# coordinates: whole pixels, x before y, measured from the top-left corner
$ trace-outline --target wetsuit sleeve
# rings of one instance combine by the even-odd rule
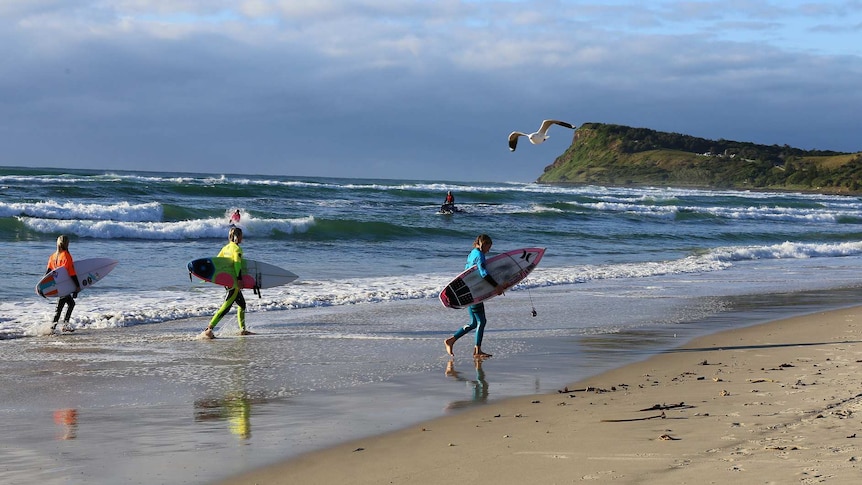
[[[490,275],[485,267],[485,258],[484,254],[480,250],[479,255],[476,263],[477,269],[485,281],[495,287],[499,285],[491,275]]]

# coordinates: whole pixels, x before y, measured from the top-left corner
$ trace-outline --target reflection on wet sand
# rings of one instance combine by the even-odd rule
[[[194,402],[196,423],[215,420],[227,420],[229,431],[241,439],[246,440],[251,437],[251,424],[250,420],[252,400],[243,392],[228,394],[223,398],[199,399]]]
[[[460,372],[455,369],[454,364],[454,360],[449,360],[447,364],[445,374],[450,377],[462,382],[466,382],[472,389],[472,398],[469,400],[459,400],[450,402],[445,409],[457,409],[466,407],[477,404],[484,404],[487,400],[489,392],[488,389],[488,384],[485,378],[485,373],[482,367],[483,359],[474,359],[475,375],[475,380],[462,377]]]
[[[71,440],[77,438],[78,418],[78,414],[77,409],[66,408],[68,409],[63,409],[55,410],[53,414],[54,423],[62,427],[62,433],[58,435],[57,439],[62,440]]]

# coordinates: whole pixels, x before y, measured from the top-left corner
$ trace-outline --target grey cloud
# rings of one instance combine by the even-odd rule
[[[256,173],[476,180],[534,180],[571,142],[570,134],[555,132],[547,143],[510,154],[505,141],[509,132],[551,117],[578,124],[588,121],[620,123],[703,136],[839,150],[862,150],[858,143],[861,57],[800,53],[745,36],[737,40],[698,29],[653,31],[656,25],[680,24],[667,11],[638,9],[620,23],[605,15],[619,12],[599,5],[558,3],[559,11],[519,14],[529,3],[420,4],[382,1],[313,3],[317,10],[291,11],[292,2],[272,2],[226,14],[201,2],[172,3],[173,11],[148,10],[148,2],[110,2],[111,9],[64,11],[51,2],[40,2],[29,17],[22,2],[0,10],[0,40],[11,52],[0,68],[0,144],[8,148],[0,161],[6,165],[38,165],[218,172],[239,170]],[[714,23],[734,20],[714,10],[696,14]],[[207,19],[196,22],[193,9],[200,7]],[[771,14],[756,21],[767,25],[775,20]]]

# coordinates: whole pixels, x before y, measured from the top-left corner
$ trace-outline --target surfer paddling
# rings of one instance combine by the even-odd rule
[[[235,281],[233,287],[226,287],[227,294],[224,302],[212,318],[207,328],[202,332],[201,336],[205,338],[211,339],[215,338],[213,330],[222,318],[227,314],[234,303],[236,303],[238,308],[237,313],[237,318],[240,330],[240,335],[249,335],[254,334],[245,328],[245,314],[246,304],[242,292],[242,276],[243,254],[240,244],[243,238],[243,234],[241,229],[237,227],[232,227],[229,232],[229,242],[219,252],[218,257],[224,257],[229,258],[234,261],[234,271]]]
[[[484,303],[480,303],[469,306],[468,310],[471,321],[455,332],[455,334],[444,341],[446,351],[450,356],[454,356],[453,347],[456,341],[474,329],[476,329],[474,353],[474,358],[485,358],[493,356],[482,351],[481,347],[486,319],[484,307]],[[494,287],[497,295],[501,295],[505,289],[488,273],[485,267],[485,255],[490,249],[492,245],[492,239],[486,234],[481,234],[476,239],[468,256],[465,269],[468,269],[475,265],[480,275],[490,284]]]
[[[67,235],[62,235],[57,238],[57,250],[49,257],[46,274],[61,267],[65,267],[69,275],[76,286],[76,290],[72,294],[64,296],[59,299],[51,329],[53,333],[58,323],[64,306],[67,306],[62,328],[62,332],[73,332],[74,330],[70,325],[70,317],[75,305],[75,299],[81,290],[81,286],[76,274],[74,262],[72,256],[68,251],[69,239]]]

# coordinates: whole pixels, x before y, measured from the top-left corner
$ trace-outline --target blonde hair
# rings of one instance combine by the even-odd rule
[[[230,229],[229,234],[229,240],[232,242],[237,243],[238,239],[243,237],[242,229],[238,227],[234,227]]]
[[[473,245],[474,248],[480,248],[483,244],[487,243],[488,245],[492,245],[492,240],[490,236],[486,234],[480,234],[476,239]]]
[[[68,236],[66,235],[60,235],[57,239],[56,243],[57,245],[57,250],[59,251],[63,251],[68,250],[69,240]]]

